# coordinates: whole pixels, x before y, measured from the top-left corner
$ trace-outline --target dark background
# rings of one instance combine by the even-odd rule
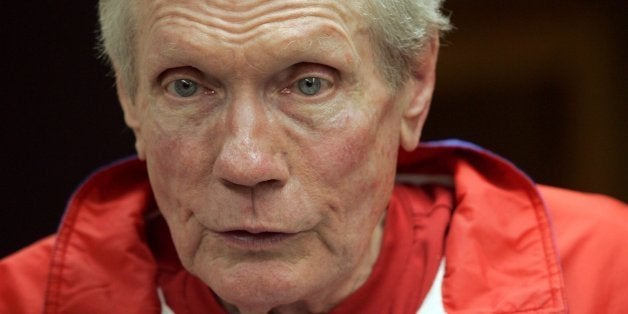
[[[513,161],[539,182],[592,192],[606,193],[626,201],[628,197],[628,168],[625,164],[628,140],[627,77],[627,1],[551,1],[531,0],[519,2],[496,0],[471,1],[449,0],[446,5],[457,28],[444,39],[439,65],[437,89],[423,139],[461,138],[475,142]],[[133,153],[132,134],[124,125],[107,67],[97,60],[93,49],[96,25],[96,0],[67,2],[47,0],[43,1],[2,2],[0,6],[1,18],[0,142],[1,146],[0,187],[3,203],[0,209],[0,257],[55,231],[69,195],[86,176],[102,165]]]

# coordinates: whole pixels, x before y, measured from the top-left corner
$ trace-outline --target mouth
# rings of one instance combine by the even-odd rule
[[[252,232],[245,230],[230,230],[232,231],[219,232],[220,236],[230,245],[240,249],[258,251],[268,250],[279,247],[289,240],[296,237],[299,233],[269,232]]]

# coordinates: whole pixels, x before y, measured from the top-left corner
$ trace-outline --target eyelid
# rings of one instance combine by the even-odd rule
[[[166,84],[165,87],[166,92],[170,95],[177,98],[187,98],[185,99],[193,98],[197,96],[202,93],[205,93],[202,85],[195,81],[190,79],[175,79]],[[188,96],[184,96],[179,94],[176,90],[176,83],[184,80],[192,82],[196,85],[196,89],[194,93]]]
[[[336,81],[338,75],[338,71],[328,66],[317,64],[305,63],[295,65],[293,70],[290,76],[290,81],[295,82],[299,81],[299,80],[311,77],[315,77],[327,80],[327,81],[332,82]]]
[[[181,67],[179,68],[169,69],[160,74],[157,79],[158,84],[163,88],[164,88],[169,84],[177,80],[184,79],[190,80],[196,83],[201,87],[206,90],[216,91],[220,88],[220,84],[212,80],[210,80],[200,71],[193,67]]]
[[[199,83],[203,81],[203,77],[202,73],[193,67],[186,66],[184,67],[179,67],[167,69],[160,73],[157,78],[157,82],[161,85],[165,85],[169,83],[178,79],[189,79]]]
[[[211,84],[207,84],[206,80],[198,70],[192,67],[182,67],[180,68],[168,69],[159,75],[157,82],[162,90],[169,95],[178,99],[193,99],[201,95],[212,95],[216,94],[216,89]],[[182,97],[176,94],[177,93],[170,89],[177,80],[190,80],[197,84],[198,90],[195,94],[189,97]]]
[[[303,95],[304,97],[313,98],[319,97],[328,93],[329,90],[336,86],[339,79],[339,75],[337,70],[328,66],[317,64],[303,63],[294,65],[287,77],[286,83],[281,91],[283,94],[292,93],[301,94],[298,90],[298,85],[301,80],[314,77],[320,79],[322,82],[322,88],[320,94],[309,96]]]

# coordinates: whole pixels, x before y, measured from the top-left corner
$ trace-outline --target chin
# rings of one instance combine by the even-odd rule
[[[288,265],[275,261],[271,262],[265,261],[256,266],[249,263],[233,266],[226,270],[211,272],[208,278],[200,278],[225,302],[237,307],[241,310],[246,309],[263,310],[267,312],[274,308],[303,301],[313,294],[312,292],[318,290],[315,282],[310,279],[308,275],[299,270],[301,265]]]

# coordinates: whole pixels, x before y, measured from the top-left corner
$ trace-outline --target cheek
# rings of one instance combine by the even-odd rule
[[[141,131],[145,148],[147,162],[152,168],[156,180],[158,175],[174,186],[194,182],[200,176],[205,174],[207,162],[211,157],[214,148],[212,144],[217,140],[209,135],[216,134],[217,124],[216,119],[208,119],[208,112],[198,110],[194,107],[186,108],[174,108],[158,99],[149,99]]]
[[[313,145],[307,156],[312,156],[312,167],[319,168],[325,177],[350,178],[363,178],[364,182],[372,180],[374,176],[389,172],[396,162],[398,147],[398,137],[393,119],[371,117],[364,114],[347,113],[339,119],[334,128],[324,134],[318,142]],[[376,185],[380,180],[373,180]]]
[[[185,224],[189,224],[191,201],[195,201],[198,193],[194,188],[202,179],[202,174],[207,170],[197,167],[202,163],[201,159],[203,155],[196,152],[198,145],[194,145],[194,139],[188,136],[177,134],[167,134],[160,132],[158,127],[152,126],[151,132],[147,132],[146,153],[146,160],[150,181],[158,206],[174,232]]]
[[[200,129],[188,130],[166,130],[155,122],[148,129],[145,146],[146,146],[146,157],[149,168],[149,172],[156,183],[157,182],[168,185],[176,192],[180,191],[188,186],[198,183],[210,170],[212,154],[212,148],[207,137],[203,138],[202,134],[208,133],[205,130]]]
[[[162,136],[158,134],[154,134],[146,144],[146,161],[151,184],[161,209],[177,208],[180,204],[176,200],[171,198],[177,194],[178,186],[178,178],[183,174],[179,173],[186,167],[182,167],[183,161],[181,157],[182,144],[173,137]]]
[[[353,114],[346,114],[335,129],[325,134],[320,141],[310,146],[304,156],[311,156],[308,167],[317,171],[318,179],[325,184],[328,195],[335,195],[339,206],[348,214],[355,209],[361,209],[376,212],[373,207],[385,207],[394,178],[398,143],[397,138],[394,134],[395,126],[386,124],[378,126],[379,120]]]
[[[189,200],[192,196],[190,187],[196,179],[189,177],[194,171],[188,166],[191,162],[190,157],[185,155],[187,145],[176,136],[165,136],[154,132],[147,147],[147,166],[151,184],[157,204],[169,227],[179,257],[185,268],[193,264],[195,253],[201,244],[203,228],[192,217],[192,213],[189,209]]]
[[[180,153],[182,144],[175,139],[167,136],[155,135],[147,145],[147,162],[150,164],[151,168],[155,168],[154,173],[172,175],[177,172],[177,167]]]
[[[148,173],[152,189],[159,208],[171,227],[174,234],[175,229],[172,229],[177,221],[185,221],[181,208],[184,207],[177,191],[181,189],[180,184],[177,184],[176,178],[181,170],[179,154],[181,145],[175,140],[156,136],[147,143],[146,150],[146,160]]]

